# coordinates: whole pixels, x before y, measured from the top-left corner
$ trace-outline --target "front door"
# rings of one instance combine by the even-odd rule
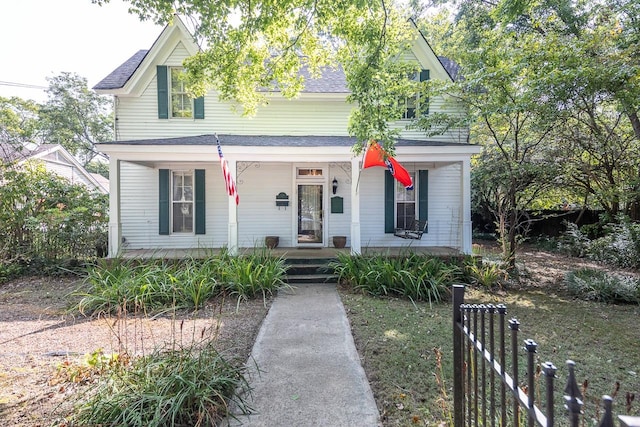
[[[299,245],[323,245],[323,184],[298,184],[298,204],[297,223],[298,237],[297,241]]]

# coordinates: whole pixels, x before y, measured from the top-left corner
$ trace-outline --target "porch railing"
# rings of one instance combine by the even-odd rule
[[[454,427],[471,426],[512,426],[517,427],[521,425],[550,427],[555,425],[556,417],[554,411],[555,404],[554,391],[557,368],[550,362],[542,363],[541,368],[544,379],[544,390],[536,391],[536,369],[535,356],[538,345],[531,339],[524,339],[524,348],[526,352],[526,389],[519,387],[519,322],[515,319],[506,320],[507,307],[503,304],[493,305],[464,304],[464,285],[453,285],[453,367]],[[568,424],[573,427],[578,427],[583,403],[582,396],[575,377],[575,362],[567,361],[567,383],[564,389],[564,406],[567,410]],[[598,427],[614,427],[611,396],[602,396],[604,414]],[[640,417],[619,416],[620,427],[640,427]],[[510,373],[507,373],[507,352],[510,348]],[[535,397],[544,393],[544,402],[537,403]],[[507,326],[510,336],[507,344]]]

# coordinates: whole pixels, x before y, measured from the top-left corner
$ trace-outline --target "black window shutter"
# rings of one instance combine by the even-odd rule
[[[205,208],[205,169],[196,169],[195,172],[195,234],[205,234],[206,215]]]
[[[194,99],[194,119],[204,119],[204,98],[203,96]]]
[[[393,233],[395,229],[395,220],[394,216],[395,208],[395,185],[394,178],[388,170],[385,170],[384,198],[385,202],[385,206],[384,210],[385,214],[385,233]]]
[[[418,199],[419,219],[426,221],[428,220],[428,170],[418,170]]]
[[[169,212],[170,204],[169,197],[170,193],[169,188],[170,182],[168,169],[160,169],[159,172],[159,235],[169,235]]]
[[[168,67],[159,65],[157,68],[157,87],[158,109],[158,119],[168,119],[168,112],[169,108],[168,103]]]

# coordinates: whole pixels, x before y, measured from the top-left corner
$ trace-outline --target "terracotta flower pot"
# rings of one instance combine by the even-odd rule
[[[344,248],[346,245],[347,236],[333,236],[333,244],[335,248]]]
[[[265,244],[267,248],[272,249],[277,247],[279,243],[279,237],[277,236],[266,236],[265,239]]]

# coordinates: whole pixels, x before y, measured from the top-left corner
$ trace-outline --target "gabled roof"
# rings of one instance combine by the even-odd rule
[[[5,143],[0,143],[0,159],[9,163],[23,164],[30,160],[39,160],[51,164],[63,164],[74,169],[79,174],[83,176],[87,182],[91,184],[93,188],[105,194],[109,192],[108,180],[102,177],[102,179],[96,177],[85,169],[62,145],[56,144],[43,144],[31,149],[27,147],[17,147],[13,145]],[[47,157],[53,154],[57,154],[65,161],[55,161]]]
[[[150,50],[140,50],[132,56],[92,88],[98,91],[111,91],[121,89],[129,82],[151,52],[158,50],[162,40],[168,38],[169,25],[163,31]],[[341,67],[333,68],[327,67],[322,70],[322,76],[316,79],[312,78],[307,70],[304,69],[300,72],[305,79],[305,86],[301,93],[350,93],[346,83],[344,72]],[[450,78],[455,81],[458,76],[460,67],[451,59],[441,56],[436,56],[426,39],[413,20],[412,22],[419,33],[421,38],[426,44]],[[188,32],[178,17],[176,17],[177,25],[181,31]]]
[[[218,135],[221,144],[235,146],[258,147],[333,147],[339,146],[344,147],[351,147],[357,142],[356,138],[347,136],[285,136],[247,135]],[[214,134],[168,138],[159,138],[139,140],[117,141],[102,143],[97,145],[163,146],[176,145],[180,146],[193,145],[210,145],[215,146],[217,142]],[[472,144],[448,143],[439,141],[396,139],[396,146],[463,146]]]
[[[140,50],[131,57],[93,87],[96,90],[106,90],[123,88],[126,83],[136,71],[150,50]]]

